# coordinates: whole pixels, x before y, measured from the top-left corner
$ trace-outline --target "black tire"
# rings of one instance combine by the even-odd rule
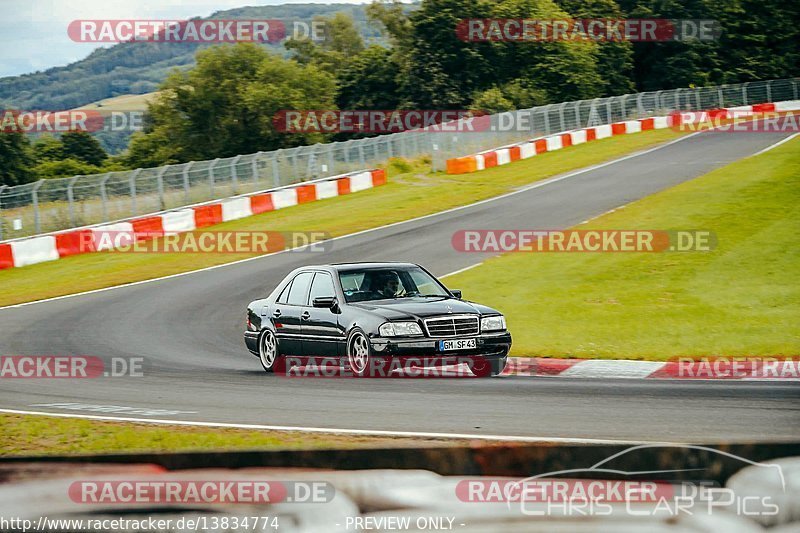
[[[277,339],[273,332],[269,330],[265,330],[260,336],[258,341],[259,359],[266,373],[270,373],[274,372],[276,363],[280,356]],[[270,357],[270,351],[272,352]]]
[[[361,377],[366,376],[370,367],[370,362],[372,354],[372,349],[368,338],[362,330],[358,329],[353,331],[348,339],[347,348],[347,356],[346,363],[348,368],[355,376]]]

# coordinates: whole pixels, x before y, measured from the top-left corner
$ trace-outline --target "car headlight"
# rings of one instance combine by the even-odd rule
[[[380,335],[385,337],[398,336],[415,336],[423,334],[419,325],[414,322],[392,322],[390,323],[386,323],[380,326],[379,331]]]
[[[485,317],[481,319],[481,331],[497,331],[506,329],[506,323],[503,315],[499,315],[493,316]]]

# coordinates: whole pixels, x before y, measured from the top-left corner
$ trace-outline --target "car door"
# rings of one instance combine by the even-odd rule
[[[332,275],[326,272],[316,272],[311,285],[308,302],[309,306],[302,314],[303,345],[302,349],[305,354],[311,356],[337,357],[343,354],[344,337],[339,327],[338,314],[327,308],[313,308],[313,298],[326,297],[337,297]]]
[[[301,272],[294,277],[290,284],[281,294],[276,301],[270,317],[275,328],[276,336],[279,341],[279,347],[281,355],[302,355],[302,315],[307,309],[306,304],[310,285],[314,272]]]

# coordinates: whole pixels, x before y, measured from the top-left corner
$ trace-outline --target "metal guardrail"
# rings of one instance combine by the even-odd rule
[[[262,152],[228,158],[86,176],[45,180],[12,187],[0,186],[0,240],[17,238],[125,218],[211,200],[377,166],[392,157],[409,158],[431,155],[433,170],[443,170],[447,159],[556,132],[667,113],[676,110],[695,110],[799,99],[800,80],[794,78],[701,88],[684,88],[554,104],[492,115],[490,119],[492,126],[484,131],[464,132],[409,131],[362,139]]]

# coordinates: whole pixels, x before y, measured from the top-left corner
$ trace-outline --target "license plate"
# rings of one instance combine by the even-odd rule
[[[470,339],[439,340],[438,346],[440,351],[444,351],[461,350],[474,349],[478,346],[475,337]]]

